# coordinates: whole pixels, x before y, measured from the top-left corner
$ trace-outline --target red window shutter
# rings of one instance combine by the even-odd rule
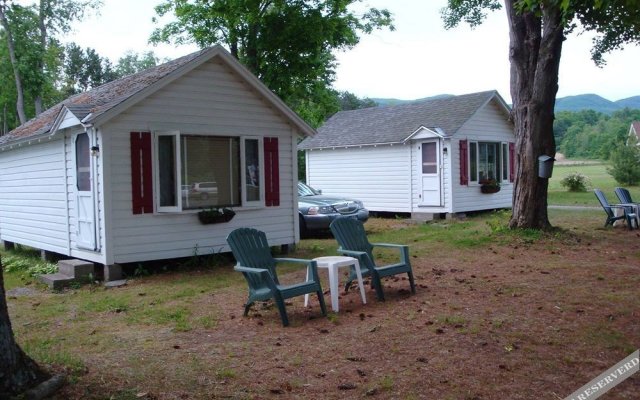
[[[460,185],[468,185],[469,178],[468,157],[468,140],[459,140],[460,166]]]
[[[131,148],[131,167],[132,189],[132,204],[133,214],[152,213],[153,209],[152,172],[152,159],[151,132],[131,132],[130,136]]]
[[[270,138],[264,137],[265,179],[265,202],[266,206],[280,206],[279,167],[278,142],[278,137]]]
[[[513,182],[515,178],[515,143],[511,142],[509,144],[509,182]]]

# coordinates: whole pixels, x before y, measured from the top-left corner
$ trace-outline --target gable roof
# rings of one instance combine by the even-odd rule
[[[314,135],[315,131],[307,124],[281,100],[244,67],[223,48],[219,45],[201,50],[166,63],[110,82],[82,93],[74,95],[59,103],[1,137],[0,146],[36,137],[56,133],[51,131],[60,113],[65,112],[65,108],[86,125],[102,122],[116,115],[167,84],[214,57],[218,57],[225,61],[228,66],[241,77],[278,110],[295,126],[306,136]]]
[[[313,149],[381,144],[402,143],[409,139],[411,135],[422,127],[441,133],[445,137],[451,137],[480,109],[492,100],[496,100],[508,116],[509,108],[497,91],[486,91],[482,92],[429,100],[392,106],[367,108],[336,113],[322,126],[318,130],[318,134],[313,137],[305,139],[299,146],[300,149]]]
[[[632,121],[630,131],[630,135],[633,131],[635,134],[639,141],[640,139],[640,121]]]

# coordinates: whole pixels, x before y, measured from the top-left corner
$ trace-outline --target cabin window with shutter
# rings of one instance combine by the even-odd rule
[[[185,210],[194,210],[212,207],[253,207],[264,206],[264,186],[262,137],[238,137],[191,135],[176,133],[155,133],[156,183],[157,212],[173,212]]]
[[[508,182],[510,177],[509,173],[510,169],[510,156],[508,143],[496,142],[469,142],[469,180],[480,184],[492,180],[499,182]]]

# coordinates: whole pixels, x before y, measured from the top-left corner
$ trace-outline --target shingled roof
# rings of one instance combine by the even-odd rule
[[[49,133],[56,118],[65,105],[80,121],[91,113],[90,119],[94,119],[176,70],[211,49],[211,48],[198,51],[166,63],[122,78],[73,96],[59,103],[1,137],[0,144],[6,144],[31,137]]]
[[[482,107],[490,101],[495,98],[508,109],[505,102],[495,90],[436,99],[391,106],[369,108],[339,112],[334,115],[319,129],[317,134],[304,140],[298,147],[302,149],[311,149],[393,143],[402,143],[413,133],[421,127],[437,130],[445,136],[452,136]]]

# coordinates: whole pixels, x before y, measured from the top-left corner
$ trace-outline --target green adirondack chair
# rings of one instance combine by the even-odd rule
[[[357,220],[349,218],[339,218],[330,223],[330,228],[339,245],[338,252],[346,256],[358,258],[362,276],[371,276],[372,280],[372,285],[376,291],[377,298],[382,301],[385,299],[382,287],[381,278],[403,273],[407,273],[412,293],[415,294],[415,285],[409,255],[408,246],[395,244],[381,243],[370,243],[367,238],[363,223]],[[387,265],[377,265],[373,253],[373,247],[379,247],[398,248],[400,255],[400,259],[398,263]],[[348,290],[352,282],[356,277],[355,268],[352,266],[348,281],[344,290]]]
[[[257,301],[265,301],[272,298],[277,306],[280,314],[283,326],[289,326],[289,321],[285,306],[284,299],[315,292],[319,300],[322,314],[326,316],[326,308],[315,261],[290,258],[273,258],[270,249],[265,233],[251,228],[239,228],[230,233],[226,239],[237,262],[234,270],[241,272],[246,279],[249,287],[249,296],[245,305],[244,316],[247,315],[252,304]],[[307,281],[286,285],[280,284],[276,270],[276,265],[281,262],[290,262],[304,264],[307,269]]]

